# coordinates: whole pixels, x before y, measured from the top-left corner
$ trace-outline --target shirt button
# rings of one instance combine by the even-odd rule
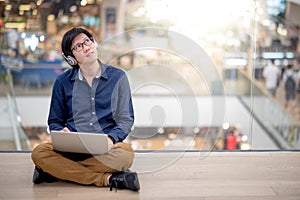
[[[94,97],[93,97],[90,99],[94,101]]]
[[[95,112],[92,112],[92,115],[95,115]]]
[[[90,123],[90,126],[94,125],[92,124],[94,123]]]

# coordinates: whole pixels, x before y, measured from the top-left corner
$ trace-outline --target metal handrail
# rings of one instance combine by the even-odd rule
[[[8,105],[9,113],[11,121],[13,132],[14,141],[16,146],[17,151],[18,150],[22,150],[22,148],[19,135],[18,132],[16,124],[18,123],[15,118],[14,114],[13,107],[11,100],[11,96],[8,94],[7,93]]]

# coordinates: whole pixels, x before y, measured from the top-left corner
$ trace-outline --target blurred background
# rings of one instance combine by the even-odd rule
[[[300,149],[300,87],[298,88],[300,77],[300,0],[212,0],[208,1],[188,0],[41,0],[0,0],[0,150],[30,150],[37,144],[43,141],[47,134],[47,119],[52,86],[57,76],[70,67],[62,58],[60,44],[63,34],[72,27],[84,27],[90,30],[99,44],[99,55],[102,61],[127,71],[131,87],[136,118],[133,131],[126,140],[137,150],[286,150]],[[271,95],[265,86],[264,70],[272,61],[280,73],[275,95]],[[296,99],[286,103],[283,75],[290,64],[295,80]]]

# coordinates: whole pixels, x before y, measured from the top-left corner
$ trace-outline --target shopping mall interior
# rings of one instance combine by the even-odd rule
[[[135,119],[133,128],[125,141],[131,145],[137,154],[137,160],[133,168],[140,172],[144,186],[152,189],[145,189],[138,197],[122,191],[127,199],[177,199],[242,199],[298,199],[300,177],[296,170],[300,170],[299,155],[300,141],[300,0],[212,0],[206,1],[186,0],[0,0],[0,153],[0,157],[7,165],[0,165],[0,169],[6,169],[0,175],[5,179],[8,166],[23,165],[20,172],[32,175],[32,164],[28,155],[35,146],[45,141],[50,136],[47,122],[53,85],[57,77],[71,68],[61,55],[61,40],[66,31],[74,27],[84,27],[92,33],[98,44],[98,54],[101,62],[112,65],[125,71],[129,80],[132,96]],[[0,199],[21,199],[23,194],[28,199],[39,198],[46,193],[50,199],[68,199],[91,192],[92,197],[98,193],[93,187],[89,192],[77,185],[59,183],[55,185],[56,189],[43,189],[26,186],[22,192],[14,194],[7,186],[5,191],[0,189]],[[167,195],[156,184],[155,179],[171,185],[177,180],[175,173],[186,169],[190,171],[181,184],[193,184],[204,178],[198,187],[192,185],[190,195],[186,187],[180,194],[180,186],[173,187]],[[273,96],[266,86],[266,77],[263,72],[272,62],[280,72],[276,92]],[[284,75],[290,65],[295,78],[295,98],[287,102]],[[230,177],[235,171],[240,178],[235,178],[230,183]],[[106,198],[117,199],[121,196],[112,196],[108,192]],[[23,178],[19,186],[23,188],[27,180]],[[220,193],[215,195],[216,190],[215,184],[221,189]],[[265,179],[261,178],[269,171],[271,175]],[[9,185],[17,183],[17,178],[13,178]],[[193,158],[203,161],[199,166]],[[82,192],[71,194],[74,188]],[[203,189],[201,196],[198,191],[199,186]],[[284,173],[286,169],[290,170],[289,174]],[[65,187],[59,190],[60,184]],[[252,172],[247,166],[253,167]],[[277,183],[277,179],[283,182]]]
[[[292,65],[295,75],[299,70],[300,55],[299,30],[299,4],[295,1],[237,1],[219,2],[223,7],[216,6],[214,1],[185,4],[182,11],[182,1],[157,0],[153,1],[140,0],[88,1],[80,0],[64,1],[40,1],[28,0],[26,1],[0,1],[1,51],[1,78],[2,124],[1,149],[31,149],[43,140],[47,133],[47,118],[52,86],[57,76],[70,67],[61,56],[60,42],[64,33],[72,27],[84,27],[91,31],[100,45],[98,52],[101,60],[126,71],[130,81],[133,98],[135,102],[134,108],[136,117],[134,129],[127,139],[137,149],[205,149],[226,150],[226,133],[234,133],[237,145],[236,149],[300,149],[300,132],[299,128],[300,116],[300,93],[290,106],[285,106],[284,82],[280,81],[275,97],[269,94],[264,83],[263,70],[274,58],[276,66],[281,70],[281,77],[288,65]],[[38,112],[32,113],[38,106]],[[210,13],[211,8],[215,13]]]

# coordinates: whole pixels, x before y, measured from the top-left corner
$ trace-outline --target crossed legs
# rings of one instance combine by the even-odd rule
[[[53,176],[59,179],[64,180],[70,181],[85,185],[95,185],[100,187],[109,185],[108,181],[108,177],[113,173],[125,170],[131,167],[133,161],[134,155],[133,149],[128,144],[124,143],[116,143],[107,154],[98,155],[94,156],[90,155],[75,154],[65,153],[61,153],[54,151],[51,143],[42,143],[33,149],[32,154],[32,159],[35,165],[39,168]]]

